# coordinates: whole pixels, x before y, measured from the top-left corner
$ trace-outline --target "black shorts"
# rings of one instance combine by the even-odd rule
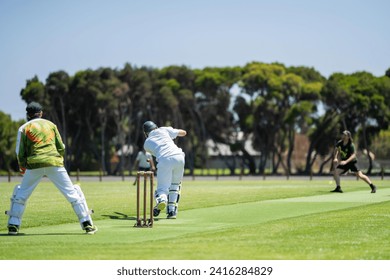
[[[150,168],[139,167],[138,170],[141,171],[150,171]]]
[[[340,174],[343,174],[347,172],[349,170],[353,172],[357,172],[360,171],[360,170],[357,164],[357,161],[353,161],[353,162],[348,163],[345,165],[338,165],[337,167],[338,169],[342,169],[344,171]]]

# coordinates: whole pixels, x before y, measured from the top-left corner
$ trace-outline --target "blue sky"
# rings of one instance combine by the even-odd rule
[[[327,77],[335,72],[350,73],[358,71],[366,71],[381,77],[390,66],[390,0],[355,1],[343,0],[256,0],[198,0],[194,1],[176,0],[69,0],[65,1],[49,0],[0,0],[0,110],[10,115],[15,120],[25,118],[25,104],[20,97],[20,90],[25,87],[26,81],[36,75],[43,82],[51,72],[62,70],[73,76],[77,71],[102,67],[122,68],[126,62],[136,66],[150,66],[160,68],[171,65],[185,65],[191,68],[201,68],[209,66],[243,66],[250,61],[279,62],[289,66],[311,66]]]

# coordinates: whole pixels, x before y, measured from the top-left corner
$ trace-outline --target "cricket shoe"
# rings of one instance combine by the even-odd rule
[[[91,221],[86,221],[82,223],[83,228],[86,232],[86,234],[92,235],[96,233],[98,230],[98,229],[94,224],[93,226]]]
[[[159,216],[160,212],[165,209],[166,205],[167,205],[166,201],[160,198],[157,199],[157,204],[153,209],[153,216],[155,217]]]
[[[87,225],[84,229],[86,232],[86,234],[91,235],[95,234],[98,230],[98,228],[94,225]]]
[[[330,192],[334,192],[343,193],[342,189],[340,187],[336,187],[335,189]]]
[[[176,219],[177,218],[177,214],[176,211],[172,211],[168,213],[167,218],[168,219]]]
[[[9,226],[8,224],[8,235],[18,235],[19,231],[19,226],[10,224]]]

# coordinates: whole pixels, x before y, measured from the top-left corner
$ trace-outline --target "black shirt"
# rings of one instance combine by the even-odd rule
[[[343,141],[341,140],[337,142],[336,147],[338,150],[342,161],[343,160],[347,160],[351,155],[355,153],[355,148],[354,144],[350,141],[345,145],[343,145]],[[355,159],[350,162],[355,162],[357,161],[356,158]]]

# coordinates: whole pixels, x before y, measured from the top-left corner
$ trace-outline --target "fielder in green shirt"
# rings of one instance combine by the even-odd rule
[[[47,176],[55,185],[65,197],[71,205],[78,218],[82,229],[88,234],[93,234],[97,232],[97,227],[93,224],[89,209],[84,195],[80,187],[72,183],[68,174],[64,166],[63,156],[65,152],[65,146],[62,140],[56,125],[48,120],[42,118],[43,113],[41,104],[32,101],[26,108],[28,121],[19,128],[17,136],[16,149],[16,153],[20,171],[23,176],[22,181],[20,185],[15,186],[11,199],[11,203],[10,210],[6,212],[9,216],[8,223],[8,234],[13,235],[19,234],[21,224],[27,201],[43,176]]]
[[[62,141],[61,137],[55,124],[45,119],[37,118],[26,123],[19,128],[17,137],[16,152],[19,165],[21,172],[26,169],[34,169],[51,166],[64,167],[63,158],[65,150],[65,147]]]

